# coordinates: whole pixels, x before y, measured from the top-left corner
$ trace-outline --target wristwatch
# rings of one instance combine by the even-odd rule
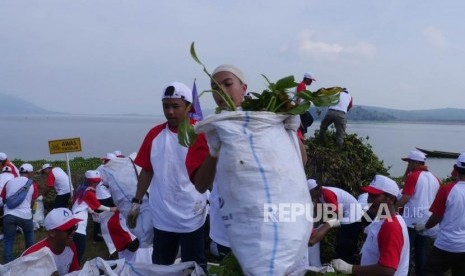
[[[134,199],[133,197],[131,203],[135,203],[142,204],[142,199],[138,199],[134,197]]]

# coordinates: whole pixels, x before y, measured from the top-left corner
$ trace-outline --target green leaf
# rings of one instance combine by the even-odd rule
[[[217,92],[221,97],[226,104],[227,106],[226,110],[235,111],[236,107],[230,96],[226,93],[212,76],[208,71],[205,66],[199,59],[196,54],[195,49],[194,42],[192,42],[191,45],[190,50],[191,56],[194,60],[195,61],[202,66],[203,66],[203,70],[208,76],[217,86],[220,89]]]
[[[328,88],[321,88],[316,91],[316,94],[319,95],[333,95],[338,94],[344,90],[344,88],[340,87],[332,87]]]
[[[311,106],[310,102],[305,102],[296,106],[287,112],[290,114],[295,115],[296,115],[305,113],[310,107]]]
[[[307,101],[311,101],[314,97],[312,93],[312,92],[308,91],[310,90],[304,90],[306,91],[302,91],[296,94],[296,97],[303,99]]]
[[[266,106],[266,111],[269,111],[274,112],[274,110],[276,103],[276,98],[275,96],[271,96],[271,98],[269,102],[268,103],[267,108]]]
[[[319,107],[324,106],[329,106],[336,105],[339,101],[339,93],[332,95],[321,95],[315,96],[312,100],[315,106]]]
[[[272,84],[267,77],[263,74],[260,75],[264,78],[265,78],[266,81],[268,86],[271,84]]]
[[[187,117],[185,120],[181,122],[178,126],[178,140],[179,144],[185,147],[188,147],[195,143],[196,139],[197,139],[197,135],[194,130],[193,126],[190,123],[190,121]]]
[[[195,49],[194,44],[194,42],[192,42],[190,48],[191,57],[199,64],[203,66],[204,66],[202,62],[198,59]]]
[[[290,88],[295,87],[298,85],[295,81],[294,76],[290,75],[290,76],[285,77],[277,81],[276,84],[275,89],[278,90],[284,90]]]

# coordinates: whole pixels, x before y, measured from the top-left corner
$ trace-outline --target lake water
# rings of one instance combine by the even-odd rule
[[[129,154],[138,150],[143,139],[150,128],[163,121],[164,117],[120,116],[64,116],[4,116],[0,117],[1,130],[0,151],[7,153],[10,159],[35,160],[41,159],[52,160],[62,160],[66,159],[64,154],[49,155],[48,141],[62,139],[80,137],[82,146],[82,152],[68,153],[71,159],[78,156],[87,157],[100,157],[115,150],[121,150],[124,154]],[[406,163],[399,159],[406,156],[408,152],[416,147],[434,150],[457,152],[465,151],[465,124],[409,123],[392,123],[364,122],[362,123],[348,123],[347,133],[356,133],[361,137],[369,137],[367,142],[372,145],[373,150],[378,157],[383,160],[386,166],[391,166],[390,172],[392,176],[401,176],[405,169]],[[437,159],[431,158],[427,160],[427,164],[432,172],[442,179],[450,174],[454,159]],[[319,122],[315,122],[309,129],[308,134],[313,135],[315,129],[319,128]]]

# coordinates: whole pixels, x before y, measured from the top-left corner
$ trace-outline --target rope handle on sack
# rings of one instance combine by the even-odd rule
[[[138,179],[138,175],[139,175],[135,164],[133,159],[130,157],[127,158],[131,161],[131,162],[133,166],[136,178],[137,181]],[[147,197],[148,199],[149,197],[149,196],[148,192],[145,192],[145,193]]]

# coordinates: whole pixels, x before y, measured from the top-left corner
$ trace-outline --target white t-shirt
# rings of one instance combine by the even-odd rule
[[[409,266],[409,249],[410,251],[409,239],[407,227],[401,215],[391,216],[391,222],[386,219],[373,221],[366,229],[367,236],[361,251],[362,255],[361,262],[362,266],[377,264],[397,270],[394,275],[407,275]]]
[[[32,201],[38,197],[38,189],[36,184],[32,183],[24,200],[20,205],[13,209],[8,208],[8,207],[5,203],[4,208],[4,215],[13,215],[25,219],[32,219],[32,211],[31,207]],[[2,191],[2,198],[7,198],[15,193],[26,184],[29,179],[23,176],[19,176],[8,181]]]
[[[335,110],[342,111],[346,113],[348,110],[348,108],[352,99],[352,98],[348,92],[341,92],[340,95],[338,104],[329,107],[329,109]]]
[[[96,186],[96,196],[98,200],[106,199],[111,197],[111,193],[108,186],[108,181],[106,178],[107,174],[105,173],[104,172],[104,166],[106,166],[102,164],[95,170],[99,171],[102,177],[102,181]]]
[[[65,194],[70,193],[73,189],[70,184],[68,175],[62,169],[58,167],[53,167],[50,173],[53,174],[55,180],[54,183],[54,187],[56,191],[57,195],[61,195]]]
[[[412,227],[419,222],[425,221],[424,217],[429,217],[431,213],[429,209],[436,195],[440,185],[439,180],[430,172],[426,170],[416,170],[407,175],[404,187],[402,191],[402,194],[411,196],[403,208],[403,217],[407,226]]]
[[[3,172],[5,173],[0,173],[0,193],[7,182],[11,179],[15,177],[14,176],[13,174],[8,172]],[[0,196],[0,207],[4,206],[3,205],[3,201]]]
[[[465,181],[459,181],[459,182],[441,186],[433,203],[430,209],[431,212],[435,215],[443,218],[439,224],[439,231],[434,244],[437,248],[450,252],[459,253],[465,253],[465,217],[464,213],[465,199]]]
[[[101,200],[106,199],[111,197],[111,194],[107,186],[102,182],[100,182],[96,187],[96,196],[98,200]]]
[[[357,200],[357,199],[350,194],[344,190],[336,187],[327,186],[323,186],[320,201],[324,203],[330,203],[338,205],[338,211],[341,206],[342,208],[342,218],[338,217],[342,224],[348,224],[360,221],[363,213],[361,204]],[[338,212],[341,213],[341,211]]]
[[[150,162],[154,172],[149,189],[149,202],[152,213],[152,220],[154,227],[160,230],[179,233],[188,233],[197,230],[205,223],[207,212],[207,193],[200,194],[195,188],[194,184],[190,181],[185,162],[188,148],[179,145],[177,133],[172,132],[167,126],[159,132],[149,132],[141,148],[147,148],[147,142],[150,146]],[[142,154],[140,149],[136,161],[136,165]]]
[[[88,209],[89,209],[87,204],[83,199],[80,203],[79,200],[76,200],[73,205],[71,209],[75,217],[82,220],[77,224],[78,226],[76,233],[80,233],[81,234],[86,235],[86,231],[88,218]]]

